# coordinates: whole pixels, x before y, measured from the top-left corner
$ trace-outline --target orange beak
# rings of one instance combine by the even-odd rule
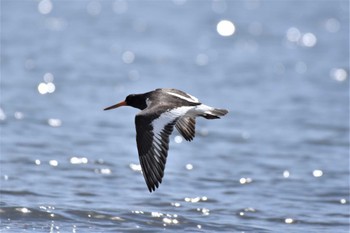
[[[123,106],[127,106],[127,103],[124,101],[123,101],[119,103],[106,108],[103,110],[109,110],[117,108]]]

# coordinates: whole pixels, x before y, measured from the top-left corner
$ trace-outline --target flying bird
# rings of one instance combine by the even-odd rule
[[[154,191],[162,181],[169,147],[169,137],[175,127],[182,136],[188,141],[192,141],[195,136],[195,129],[196,117],[200,116],[209,119],[217,119],[229,112],[225,109],[220,109],[211,107],[201,103],[196,97],[176,89],[170,89],[160,88],[153,91],[141,94],[131,94],[127,96],[125,100],[104,109],[109,110],[117,108],[121,106],[130,106],[142,110],[135,116],[136,138],[138,153],[143,175],[148,188],[150,192]]]

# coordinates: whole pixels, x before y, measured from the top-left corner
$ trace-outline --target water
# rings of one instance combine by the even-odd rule
[[[0,204],[1,232],[158,232],[166,230],[173,232],[349,232],[349,2],[345,1],[150,1],[15,1],[1,1],[1,200]],[[136,109],[126,108],[105,112],[101,109],[124,99],[127,94],[145,92],[160,87],[174,87],[190,93],[208,105],[230,109],[230,114],[220,120],[197,119],[197,137],[190,144],[181,139],[176,131],[171,138],[170,150],[163,182],[157,192],[149,193],[139,170],[135,140],[134,117]],[[235,29],[233,36],[222,37],[215,27],[223,18],[234,23]],[[224,29],[224,33],[233,33],[232,28]]]

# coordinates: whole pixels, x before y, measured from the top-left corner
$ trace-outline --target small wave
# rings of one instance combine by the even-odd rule
[[[6,195],[13,196],[17,196],[21,197],[26,196],[36,196],[40,197],[41,196],[45,196],[43,195],[30,191],[21,190],[17,191],[7,190],[0,190],[0,196]],[[48,195],[44,195],[46,196]]]

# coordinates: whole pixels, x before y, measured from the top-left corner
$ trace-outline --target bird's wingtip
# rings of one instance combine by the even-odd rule
[[[155,191],[155,188],[151,186],[148,187],[150,193],[153,193],[151,192]]]

